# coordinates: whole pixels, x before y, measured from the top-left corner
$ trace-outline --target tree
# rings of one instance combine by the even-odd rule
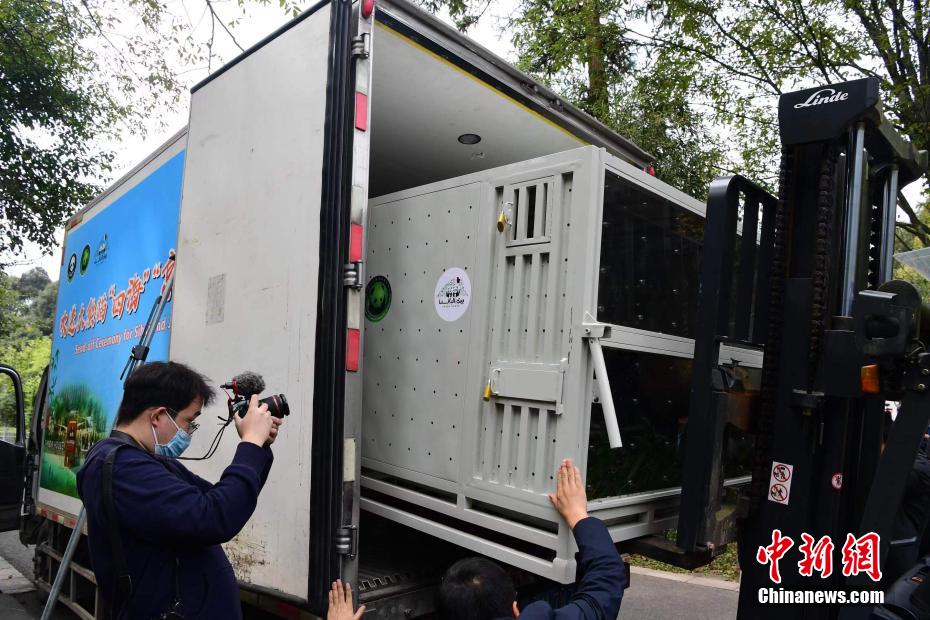
[[[694,193],[698,181],[681,177],[685,170],[740,172],[773,186],[776,178],[778,140],[775,107],[778,94],[809,86],[873,75],[881,79],[886,114],[919,149],[930,148],[930,11],[925,0],[889,0],[880,3],[855,0],[537,0],[522,0],[508,25],[523,66],[590,113],[639,141],[646,150],[681,158],[668,171],[661,156],[656,169],[667,180]],[[425,0],[427,8],[446,7],[464,30],[484,15],[491,0]],[[930,229],[910,210],[908,224],[930,236]],[[622,110],[636,110],[636,119],[624,118]]]
[[[51,348],[51,329],[55,308],[53,299],[50,306],[46,299],[53,291],[57,293],[57,282],[51,282],[45,271],[37,267],[19,277],[9,276],[0,270],[0,362],[16,369],[22,380],[26,403],[27,416],[31,414],[32,403],[44,369],[48,365]],[[12,390],[6,381],[0,381],[0,408],[4,415],[3,419],[8,422],[8,415],[14,402]]]
[[[121,134],[144,132],[147,120],[160,117],[164,110],[177,104],[186,89],[178,74],[201,65],[212,68],[216,31],[224,32],[238,45],[231,29],[237,20],[221,20],[212,0],[200,0],[209,20],[209,36],[204,41],[194,37],[190,19],[170,12],[164,0],[0,0],[0,269],[23,251],[25,241],[36,243],[47,252],[55,246],[54,233],[73,212],[93,196],[112,171],[114,152],[103,145],[116,142]],[[276,4],[293,15],[299,10],[299,3],[291,0],[237,0],[236,6],[244,11],[246,4]]]
[[[776,97],[785,91],[872,75],[880,79],[885,113],[903,135],[919,149],[930,148],[930,23],[930,9],[924,0],[888,0],[882,3],[850,0],[649,0],[645,10],[657,26],[650,32],[630,33],[647,45],[701,65],[697,83],[700,103],[713,111],[711,121],[733,129],[745,166],[752,173],[764,168],[768,179],[774,178],[774,157],[766,156],[774,142],[775,126],[761,122],[765,113],[771,119]],[[911,225],[930,232],[911,209],[907,214]]]
[[[663,52],[644,56],[639,44],[628,36],[627,19],[638,16],[626,0],[525,0],[508,24],[518,55],[518,65],[552,87],[581,108],[656,156],[656,172],[660,178],[696,196],[704,197],[709,182],[721,168],[723,155],[719,141],[708,132],[704,117],[690,103],[694,81],[688,76],[696,70],[695,63]],[[464,26],[475,20],[472,16],[459,20]]]

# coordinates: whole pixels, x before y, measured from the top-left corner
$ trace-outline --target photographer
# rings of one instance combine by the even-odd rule
[[[273,461],[269,446],[276,437],[281,420],[271,417],[265,405],[258,406],[258,397],[253,395],[247,415],[234,419],[241,440],[232,461],[215,485],[194,475],[175,459],[189,446],[202,408],[213,401],[213,391],[200,374],[176,362],[152,362],[139,367],[127,378],[113,434],[93,448],[77,477],[78,492],[87,510],[89,543],[92,566],[112,618],[241,618],[239,590],[234,572],[220,544],[232,540],[251,517]]]

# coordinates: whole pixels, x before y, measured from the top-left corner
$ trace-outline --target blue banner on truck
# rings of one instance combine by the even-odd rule
[[[122,396],[121,373],[129,357],[131,348],[137,343],[153,306],[174,267],[184,159],[183,151],[160,166],[123,195],[102,209],[91,209],[66,237],[64,259],[60,275],[56,317],[53,334],[48,403],[40,482],[41,488],[76,498],[75,475],[90,447],[108,433]],[[171,304],[166,307],[151,344],[148,361],[168,359]]]

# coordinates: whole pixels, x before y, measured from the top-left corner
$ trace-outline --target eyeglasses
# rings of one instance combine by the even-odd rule
[[[192,421],[188,421],[186,431],[189,435],[193,435],[199,428],[201,426],[197,423]],[[168,411],[172,418],[176,423],[179,412],[172,409],[166,407],[167,412]]]

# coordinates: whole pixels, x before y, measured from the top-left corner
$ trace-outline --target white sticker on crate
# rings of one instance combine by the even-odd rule
[[[769,500],[778,503],[786,505],[789,503],[790,497],[791,482],[793,474],[793,466],[789,464],[773,461],[770,479],[769,490]]]
[[[471,284],[467,273],[464,269],[453,267],[444,271],[437,281],[434,294],[434,307],[439,317],[448,322],[456,321],[463,316],[469,306],[471,294]]]

